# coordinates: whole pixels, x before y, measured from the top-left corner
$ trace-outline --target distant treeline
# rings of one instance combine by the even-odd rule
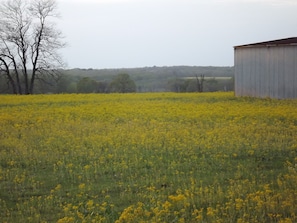
[[[195,66],[174,66],[172,67],[154,67],[134,68],[112,69],[78,69],[60,70],[61,74],[58,79],[43,79],[36,83],[34,93],[98,93],[121,92],[121,91],[114,88],[119,80],[119,75],[125,74],[136,85],[128,92],[163,92],[167,91],[178,92],[192,92],[199,91],[199,84],[203,84],[202,91],[233,91],[234,87],[234,67],[215,67],[211,66],[207,67]],[[3,75],[0,74],[0,93],[12,93],[11,88]]]

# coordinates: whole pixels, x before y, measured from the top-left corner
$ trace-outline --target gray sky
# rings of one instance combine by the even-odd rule
[[[237,45],[297,36],[297,0],[57,0],[61,18],[57,24],[65,36],[68,46],[62,50],[62,54],[69,68],[126,68],[152,66],[172,66],[179,65],[202,66],[233,66],[233,46]]]

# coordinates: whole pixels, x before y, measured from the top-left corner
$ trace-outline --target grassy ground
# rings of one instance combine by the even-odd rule
[[[0,96],[0,222],[182,222],[297,222],[297,217],[297,138],[297,101],[244,98],[235,98],[232,93],[205,93],[199,94],[149,93],[144,94],[112,94],[68,95]]]

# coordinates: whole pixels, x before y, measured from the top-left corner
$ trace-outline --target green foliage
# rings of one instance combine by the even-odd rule
[[[123,74],[124,73],[129,74],[130,78],[133,79],[137,87],[137,92],[155,92],[174,91],[168,82],[172,82],[177,79],[185,80],[189,78],[195,78],[195,74],[199,76],[203,74],[208,78],[212,77],[216,78],[221,77],[229,77],[229,78],[234,76],[234,67],[211,67],[189,66],[174,66],[172,67],[155,67],[133,68],[111,69],[102,69],[98,70],[94,69],[78,69],[64,70],[63,73],[72,77],[80,77],[79,80],[83,77],[89,77],[97,81],[109,83],[113,80],[113,78],[119,74]],[[184,91],[191,92],[195,92],[194,88],[191,82],[189,81],[189,85],[185,86],[190,90],[185,89]],[[215,89],[218,91],[223,91],[225,86],[219,86]],[[227,90],[232,91],[233,87],[233,82],[229,82],[231,83],[230,88],[228,84]],[[206,82],[204,91],[207,91],[207,86]]]
[[[72,82],[70,77],[65,75],[61,75],[61,76],[57,82],[56,85],[56,93],[74,93],[78,90],[76,88],[76,84],[75,82],[75,86]],[[69,85],[73,84],[72,85],[72,86]]]
[[[234,67],[219,67],[175,66],[173,67],[154,67],[134,68],[112,69],[78,69],[62,70],[60,71],[62,75],[56,82],[49,79],[45,79],[45,82],[41,82],[37,81],[35,84],[35,89],[34,93],[73,93],[77,92],[77,84],[84,78],[88,78],[93,80],[97,83],[97,87],[94,89],[94,85],[90,84],[91,89],[83,91],[90,92],[105,93],[109,92],[109,85],[118,74],[129,74],[130,78],[135,82],[137,92],[163,92],[167,91],[180,92],[197,92],[197,85],[195,81],[195,76],[198,75],[204,74],[206,78],[203,91],[232,91],[234,88],[233,80],[229,79],[234,75]],[[12,89],[7,84],[5,78],[0,73],[0,93],[12,93]],[[209,83],[207,78],[215,78],[218,84]],[[223,77],[230,78],[225,80],[219,78]]]
[[[71,82],[67,87],[66,92],[69,93],[77,93],[77,83],[75,82]]]
[[[110,91],[112,92],[123,93],[127,93],[136,92],[136,85],[134,81],[130,78],[129,74],[124,73],[122,74],[118,74],[113,80],[110,84]]]
[[[77,87],[77,92],[80,93],[92,93],[96,92],[97,88],[97,84],[96,81],[88,77],[85,77],[83,78],[78,82]]]
[[[229,77],[223,78],[225,77],[208,77],[204,79],[203,84],[203,92],[227,91],[233,91],[234,89],[234,79]],[[167,84],[167,91],[176,92],[199,92],[199,91],[196,78],[192,77],[194,78],[188,77],[190,78],[179,79],[181,78],[171,79],[169,80]]]

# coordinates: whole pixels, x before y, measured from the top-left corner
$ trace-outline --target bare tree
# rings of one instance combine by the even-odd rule
[[[6,0],[0,7],[0,75],[5,75],[8,82],[12,88],[13,93],[18,94],[32,94],[34,89],[35,80],[44,81],[49,77],[58,78],[58,72],[56,71],[64,65],[58,51],[65,46],[63,39],[62,33],[56,29],[55,24],[53,19],[58,17],[57,10],[57,5],[55,0]]]
[[[196,73],[196,77],[197,91],[199,92],[203,92],[204,77],[206,77],[202,74],[201,76],[200,74],[200,79]]]

